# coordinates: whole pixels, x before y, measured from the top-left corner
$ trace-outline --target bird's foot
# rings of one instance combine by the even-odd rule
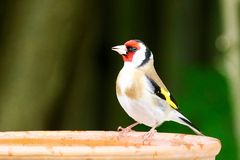
[[[132,128],[133,127],[128,127],[124,128],[120,126],[119,126],[117,130],[118,132],[119,130],[119,135],[121,136],[125,136],[126,135],[130,132],[133,131]]]
[[[152,129],[143,135],[143,144],[149,144],[151,139],[154,137],[155,133],[157,133],[157,130],[154,128],[152,128]]]
[[[133,131],[135,131],[131,129],[140,123],[137,122],[125,128],[121,127],[120,125],[117,130],[119,131],[119,136],[124,136],[128,134],[129,132]]]

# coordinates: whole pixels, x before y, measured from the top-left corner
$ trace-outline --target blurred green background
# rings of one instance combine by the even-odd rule
[[[123,64],[121,57],[111,50],[112,46],[121,44],[130,39],[140,39],[145,42],[155,55],[155,66],[160,76],[174,96],[178,103],[182,112],[208,136],[219,138],[222,143],[222,149],[218,159],[236,160],[239,150],[240,138],[240,88],[239,23],[239,0],[201,0],[196,1],[188,0],[154,0],[150,1],[132,0],[101,0],[1,0],[0,5],[0,131],[13,130],[116,130],[119,125],[126,126],[134,122],[123,110],[116,99],[115,90],[115,80]],[[158,132],[166,132],[193,133],[187,127],[168,121],[158,128]],[[141,125],[135,129],[147,131],[148,127]]]

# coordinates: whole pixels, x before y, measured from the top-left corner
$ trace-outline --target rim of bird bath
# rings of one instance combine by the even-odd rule
[[[157,133],[151,138],[144,141],[142,136],[147,132],[130,132],[125,135],[120,135],[119,132],[111,131],[18,131],[16,132],[0,132],[0,159],[6,158],[17,159],[15,158],[30,159],[75,159],[165,159],[169,160],[174,159],[183,160],[188,160],[192,159],[196,160],[200,159],[209,160],[213,160],[220,151],[221,147],[221,144],[219,140],[215,138],[204,136],[169,133]]]

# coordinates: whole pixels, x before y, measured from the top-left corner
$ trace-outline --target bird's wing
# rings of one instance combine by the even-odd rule
[[[167,87],[166,87],[158,75],[154,67],[153,66],[153,60],[150,60],[148,64],[149,65],[146,65],[140,69],[145,73],[145,75],[149,77],[156,82],[158,86],[159,86],[165,90],[168,91]]]
[[[178,105],[177,105],[176,101],[170,93],[169,91],[164,88],[159,86],[152,78],[147,75],[146,76],[150,83],[148,84],[150,84],[152,89],[153,89],[153,93],[159,97],[160,98],[166,101],[172,108],[176,110],[178,109]]]
[[[142,70],[152,86],[153,90],[153,91],[156,95],[162,99],[166,100],[166,101],[173,109],[177,110],[178,108],[178,106],[175,99],[173,97],[168,90],[158,75],[155,69],[153,64],[153,60],[150,60],[148,63],[148,65],[146,65],[143,67],[141,67],[141,71]]]

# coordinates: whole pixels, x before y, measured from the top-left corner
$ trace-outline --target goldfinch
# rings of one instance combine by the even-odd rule
[[[165,121],[174,121],[189,127],[198,135],[202,135],[202,133],[184,116],[179,112],[177,103],[157,74],[154,67],[154,61],[152,52],[149,49],[142,41],[138,40],[128,40],[124,45],[120,45],[112,47],[112,50],[118,52],[122,57],[124,62],[124,66],[119,73],[116,82],[116,90],[117,98],[120,104],[127,114],[137,122],[125,128],[120,128],[118,129],[127,132],[131,131],[132,128],[139,124],[143,124],[152,128],[147,134],[151,135],[156,132],[155,128],[161,125]]]

